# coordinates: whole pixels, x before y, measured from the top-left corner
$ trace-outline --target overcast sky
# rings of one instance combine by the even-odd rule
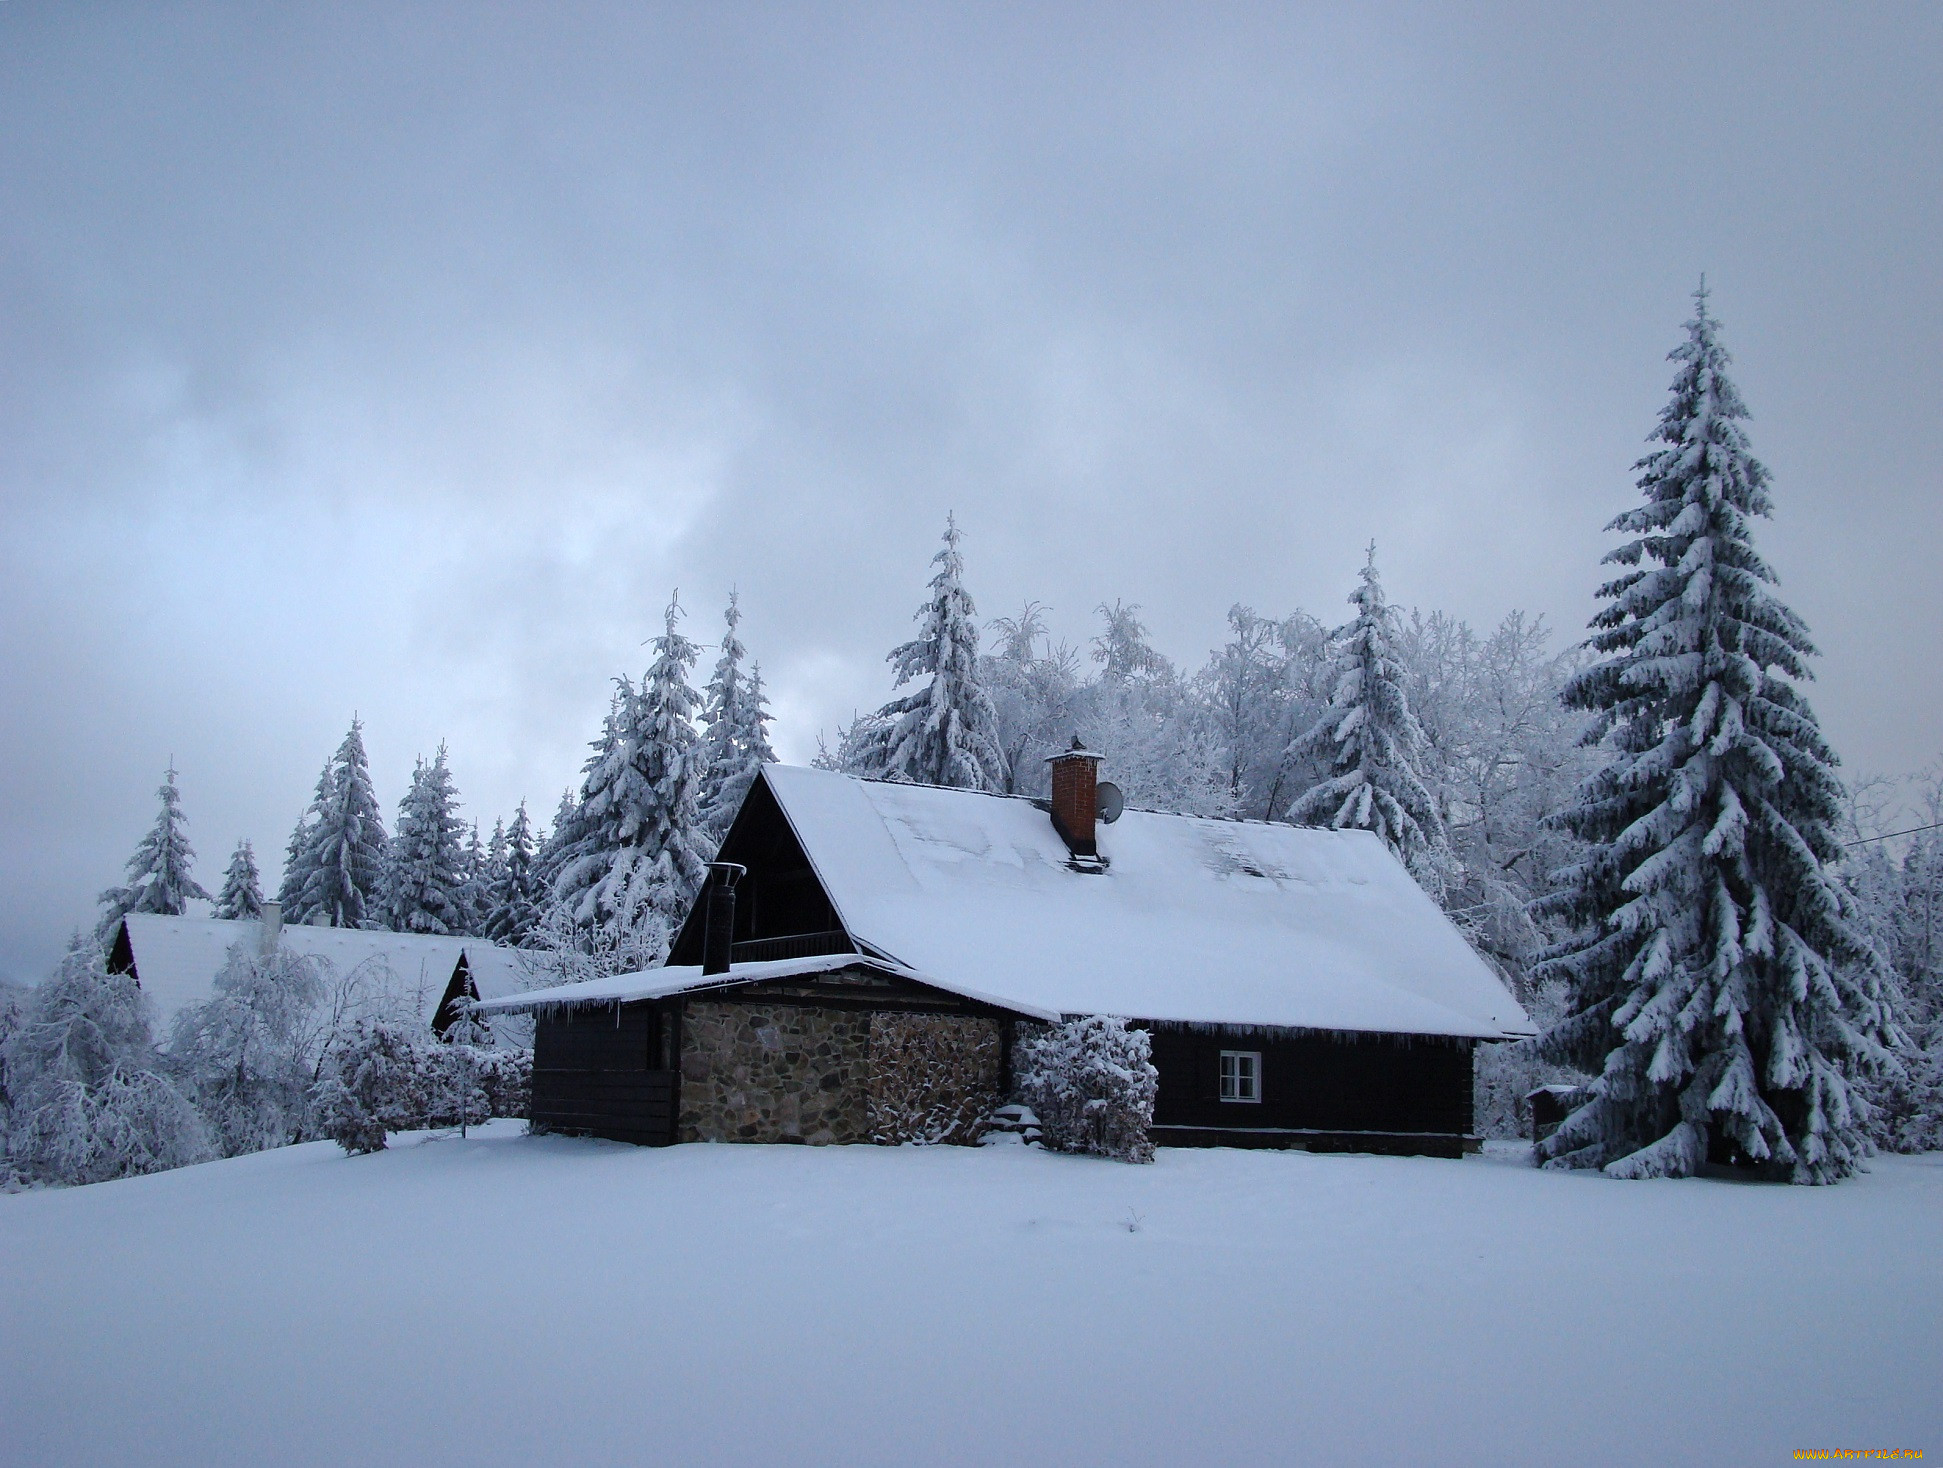
[[[63,5],[7,0],[0,27],[0,976],[38,977],[154,819],[154,787],[173,756],[207,886],[247,834],[273,882],[285,839],[355,710],[390,812],[418,755],[446,739],[467,813],[488,823],[524,796],[548,816],[597,727],[613,673],[638,673],[673,588],[710,644],[731,585],[774,695],[783,757],[806,760],[820,730],[889,696],[884,651],[907,635],[946,513],[955,509],[981,614],[1048,602],[1056,634],[1083,643],[1101,600],[1139,601],[1163,651],[1199,665],[1234,602],[1337,619],[1371,537],[1394,598],[1487,624],[1520,607],[1576,638],[1665,389],[1693,285],[1707,271],[1778,506],[1760,542],[1823,650],[1814,700],[1851,772],[1911,770],[1943,752],[1943,438],[1941,8],[1078,6]]]

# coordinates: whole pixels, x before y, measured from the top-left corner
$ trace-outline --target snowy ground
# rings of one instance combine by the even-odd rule
[[[658,1150],[523,1134],[499,1122],[470,1139],[406,1137],[385,1154],[351,1160],[324,1143],[99,1187],[0,1197],[0,1459],[8,1463],[333,1464],[1784,1463],[1803,1447],[1943,1448],[1943,1156],[1878,1160],[1871,1175],[1829,1190],[1539,1174],[1505,1153],[1461,1162],[1168,1149],[1144,1169],[1022,1150],[692,1147]]]

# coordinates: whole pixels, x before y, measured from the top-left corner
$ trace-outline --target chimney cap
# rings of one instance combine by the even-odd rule
[[[1101,761],[1104,757],[1098,752],[1087,749],[1082,743],[1076,732],[1069,748],[1047,757],[1047,762],[1059,762],[1071,759],[1083,759]]]

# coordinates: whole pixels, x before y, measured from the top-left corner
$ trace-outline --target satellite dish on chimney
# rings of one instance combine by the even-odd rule
[[[1112,824],[1125,812],[1125,794],[1118,785],[1112,782],[1100,782],[1096,788],[1096,799],[1097,819],[1103,824]]]

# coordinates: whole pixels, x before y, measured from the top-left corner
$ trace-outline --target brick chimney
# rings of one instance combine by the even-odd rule
[[[1097,857],[1096,827],[1098,771],[1102,756],[1084,748],[1076,734],[1069,749],[1049,758],[1052,769],[1051,816],[1056,829],[1075,857]]]

